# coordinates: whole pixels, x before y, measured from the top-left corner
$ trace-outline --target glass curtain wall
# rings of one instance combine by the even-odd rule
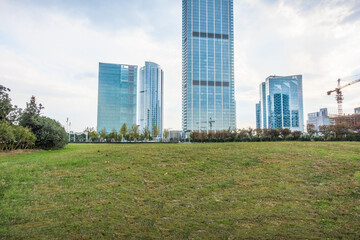
[[[153,126],[157,126],[159,133],[158,137],[162,137],[163,125],[163,78],[164,76],[163,71],[159,65],[155,63],[151,62],[145,62],[145,66],[140,69],[139,88],[139,99],[138,124],[141,131],[148,129],[152,135],[153,131]]]
[[[182,123],[184,132],[191,131],[216,131],[230,129],[235,129],[235,103],[234,94],[233,25],[233,0],[183,0],[183,69],[182,84],[183,92],[182,96],[183,106],[183,116]]]
[[[108,133],[115,129],[117,132],[125,122],[129,129],[134,124],[136,124],[137,88],[137,66],[119,64],[99,63],[99,75],[98,98],[97,132],[105,128]]]

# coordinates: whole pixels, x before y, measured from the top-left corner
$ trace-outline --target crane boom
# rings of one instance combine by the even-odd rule
[[[331,93],[336,92],[336,98],[338,105],[338,115],[341,116],[343,115],[342,106],[342,102],[344,99],[341,89],[342,89],[349,86],[354,84],[360,82],[360,79],[355,80],[342,86],[341,85],[341,79],[338,79],[338,87],[333,90],[328,91],[327,94],[327,95],[331,95]]]

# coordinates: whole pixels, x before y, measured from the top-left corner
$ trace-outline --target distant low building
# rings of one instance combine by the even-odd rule
[[[172,139],[181,139],[182,137],[182,131],[180,130],[170,130],[169,133],[169,138]]]
[[[349,114],[341,116],[330,116],[330,118],[334,123],[335,124],[340,124],[345,123],[349,125],[352,129],[352,127],[360,125],[360,114],[359,112],[360,108],[355,108],[354,110],[354,114]]]
[[[354,112],[356,113],[354,114],[360,114],[360,107],[356,108],[355,108]]]
[[[327,126],[332,124],[334,121],[330,119],[327,108],[321,108],[319,112],[315,112],[311,113],[308,114],[308,119],[307,124],[313,124],[315,127],[315,129],[319,130],[319,126],[327,125]]]

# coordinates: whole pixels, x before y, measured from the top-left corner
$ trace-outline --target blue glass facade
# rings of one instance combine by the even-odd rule
[[[234,73],[233,24],[233,0],[183,0],[182,3],[183,36],[182,41],[183,50],[182,83],[182,126],[184,132],[191,131],[215,131],[229,129],[227,128],[235,129]]]
[[[261,127],[261,106],[259,102],[257,105],[256,103],[256,128],[260,129]]]
[[[140,69],[139,74],[139,98],[138,125],[140,126],[140,130],[146,129],[150,130],[152,135],[153,126],[157,126],[159,130],[158,138],[162,136],[163,124],[163,80],[164,76],[163,71],[158,64],[151,62],[145,62],[145,66]]]
[[[109,133],[114,129],[118,131],[125,122],[129,129],[129,127],[136,123],[137,91],[137,66],[118,64],[99,63],[99,74],[98,97],[97,131],[104,129]]]
[[[261,119],[260,126],[262,128],[276,128],[280,129],[284,128],[288,128],[294,131],[304,131],[303,110],[302,78],[301,74],[287,77],[272,76],[268,77],[265,82],[260,85],[260,115],[259,119]]]

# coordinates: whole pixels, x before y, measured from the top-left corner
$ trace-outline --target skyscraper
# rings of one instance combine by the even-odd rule
[[[257,104],[256,105],[256,128],[259,129],[261,128],[261,104],[259,103]]]
[[[145,62],[145,66],[140,69],[139,74],[139,98],[138,125],[140,126],[140,130],[147,129],[151,131],[151,135],[153,132],[153,126],[157,126],[159,130],[159,137],[163,136],[162,135],[163,125],[163,78],[164,76],[163,71],[158,64],[151,62]]]
[[[129,129],[129,127],[136,123],[137,91],[137,66],[119,64],[99,63],[99,74],[98,99],[97,132],[105,128],[107,132],[111,132],[114,129],[118,131],[125,122]]]
[[[260,85],[260,114],[257,118],[261,119],[260,128],[276,128],[280,129],[284,128],[288,128],[293,131],[304,131],[303,108],[302,75],[295,75],[293,76],[287,76],[283,77],[277,76],[271,76],[267,78],[265,82]]]
[[[183,34],[182,41],[183,52],[182,73],[182,126],[184,132],[193,131],[213,131],[235,128],[234,72],[233,23],[233,0],[182,0],[182,7]]]

